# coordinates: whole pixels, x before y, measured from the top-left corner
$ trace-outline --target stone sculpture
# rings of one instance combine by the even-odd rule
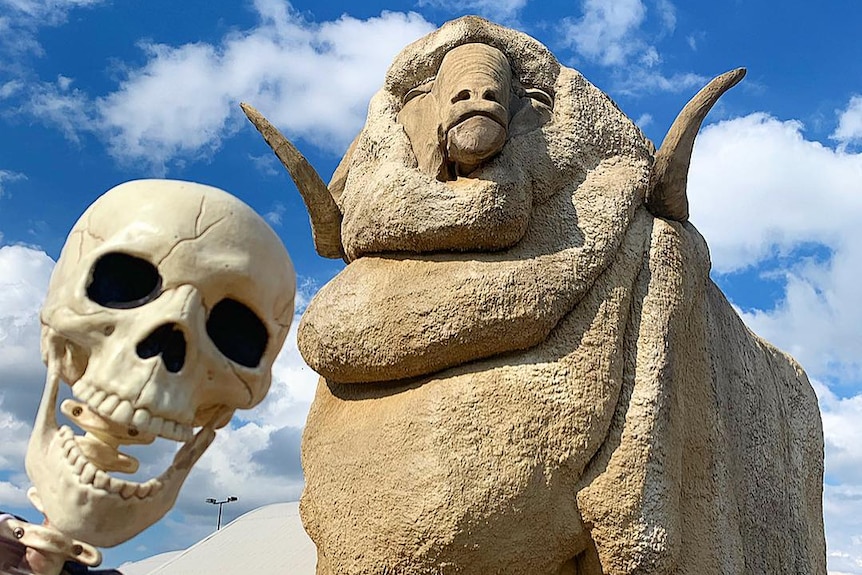
[[[793,360],[749,332],[709,277],[709,255],[704,240],[687,220],[686,178],[693,141],[703,119],[720,95],[743,77],[742,69],[717,77],[680,114],[659,152],[610,99],[530,37],[472,16],[449,23],[401,51],[369,107],[367,123],[326,186],[294,147],[248,105],[244,109],[293,176],[308,206],[318,253],[343,258],[349,265],[316,295],[301,320],[298,338],[303,358],[322,376],[303,436],[302,458],[306,484],[301,504],[304,525],[318,548],[318,574],[465,574],[592,575],[762,573],[825,574],[825,553],[821,507],[823,444],[817,401],[803,371]]]
[[[47,381],[26,457],[26,469],[34,485],[28,494],[31,501],[47,518],[47,527],[15,522],[21,542],[40,551],[56,564],[36,572],[57,573],[66,558],[97,565],[101,556],[93,546],[113,546],[131,538],[169,512],[189,471],[237,408],[249,409],[262,401],[270,385],[272,364],[284,341],[292,319],[295,281],[292,265],[283,244],[262,218],[238,199],[216,188],[181,181],[139,180],[116,186],[91,205],[72,229],[55,268],[41,315],[43,358],[48,367]],[[163,474],[140,483],[116,477],[115,473],[135,473],[138,460],[119,451],[124,445],[153,443],[157,436],[182,443],[169,468]],[[58,426],[55,410],[61,380],[70,384],[74,398],[64,400],[59,409],[86,433],[78,436],[70,426]]]

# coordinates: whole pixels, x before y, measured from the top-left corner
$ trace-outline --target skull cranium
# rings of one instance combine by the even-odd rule
[[[48,365],[48,379],[27,456],[27,470],[34,484],[29,497],[56,529],[99,546],[112,546],[127,540],[159,519],[170,509],[189,470],[212,441],[216,429],[227,424],[236,408],[251,408],[262,400],[270,385],[272,364],[286,337],[293,314],[295,279],[291,262],[279,238],[255,212],[230,194],[205,185],[165,180],[139,180],[117,186],[98,199],[75,224],[55,268],[41,316],[43,357]],[[138,461],[118,450],[121,445],[152,442],[158,436],[184,443],[167,472],[140,484],[115,477],[108,472],[135,472]],[[78,437],[67,425],[58,429],[55,412],[60,379],[70,383],[75,400],[64,400],[61,410],[88,433]]]

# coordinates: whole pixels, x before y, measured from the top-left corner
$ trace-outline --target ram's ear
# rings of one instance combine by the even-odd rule
[[[443,180],[448,179],[443,150],[441,120],[436,99],[431,90],[434,84],[430,82],[409,92],[402,107],[397,116],[397,121],[404,129],[410,142],[419,170],[428,175]]]
[[[741,67],[714,78],[691,99],[681,112],[672,125],[656,156],[646,200],[647,207],[655,216],[676,221],[686,221],[689,216],[689,205],[687,195],[687,179],[694,142],[703,120],[713,106],[724,93],[738,83],[745,76],[746,70]]]
[[[354,139],[348,148],[335,170],[328,186],[329,192],[335,201],[338,203],[346,183],[352,163],[354,152],[358,142],[363,133],[361,131]]]
[[[287,170],[298,189],[309,213],[315,247],[318,254],[324,257],[337,259],[344,257],[341,239],[341,226],[342,214],[331,193],[320,177],[304,156],[265,117],[249,104],[241,103],[241,107],[248,118],[260,133]]]

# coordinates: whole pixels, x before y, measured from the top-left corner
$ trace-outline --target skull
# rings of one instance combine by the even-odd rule
[[[48,366],[48,378],[26,458],[27,471],[34,485],[29,494],[32,502],[58,531],[99,546],[112,546],[129,539],[162,517],[173,505],[182,484],[193,465],[213,440],[216,429],[227,424],[236,408],[251,408],[263,399],[270,385],[272,364],[285,339],[293,316],[295,278],[291,262],[279,238],[252,209],[224,191],[198,184],[164,180],[140,180],[116,186],[92,204],[72,229],[53,273],[41,317],[43,358]],[[157,436],[183,443],[170,466],[163,474],[140,483],[114,477],[110,472],[136,472],[136,459],[119,451],[122,445],[153,442]],[[77,436],[69,426],[58,427],[56,420],[57,393],[61,379],[71,385],[73,397],[59,408],[87,433]]]

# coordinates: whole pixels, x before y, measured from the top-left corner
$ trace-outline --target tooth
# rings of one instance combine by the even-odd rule
[[[109,484],[108,488],[110,492],[116,494],[120,493],[122,486],[122,480],[116,478],[110,477]]]
[[[131,424],[135,426],[138,430],[143,431],[149,431],[148,427],[150,423],[150,412],[145,409],[136,409],[131,419]]]
[[[96,390],[91,397],[88,398],[87,402],[89,406],[96,410],[105,399],[107,397],[107,393],[102,390]]]
[[[161,431],[161,435],[165,437],[170,439],[174,439],[176,435],[176,422],[168,420],[164,420]]]
[[[74,470],[77,475],[81,476],[84,468],[87,463],[87,459],[81,454],[75,461],[73,465]]]
[[[134,495],[137,489],[137,484],[123,480],[123,484],[120,491],[121,496],[125,499],[128,499]]]
[[[96,474],[96,467],[92,463],[88,462],[84,466],[83,470],[80,475],[81,482],[85,484],[92,484]]]
[[[103,415],[109,416],[118,406],[120,402],[120,398],[115,395],[108,395],[104,401],[99,405],[99,413]]]
[[[66,457],[69,462],[73,465],[81,455],[81,451],[73,441],[72,444],[72,449],[67,453]]]
[[[103,471],[97,468],[95,475],[94,481],[93,483],[96,488],[101,489],[107,491],[110,481],[110,477]]]
[[[161,417],[155,416],[151,418],[149,429],[149,433],[155,435],[159,435],[165,422]]]
[[[163,488],[163,484],[162,482],[155,479],[149,480],[152,484],[152,488],[150,494],[152,496],[154,496],[158,494]]]
[[[194,435],[192,427],[184,424],[178,425],[178,429],[180,436],[180,440],[184,442],[190,441]]]
[[[64,443],[63,447],[64,457],[69,458],[71,452],[75,446],[75,442],[73,441],[66,440]]]
[[[142,484],[137,487],[136,492],[137,497],[142,499],[147,497],[152,489],[154,483],[148,482]]]
[[[126,400],[122,400],[117,406],[110,415],[113,420],[120,424],[127,425],[131,423],[134,411],[130,402]]]
[[[80,382],[73,387],[73,392],[76,397],[81,401],[86,402],[95,392],[97,390],[93,387]]]
[[[183,424],[178,422],[174,422],[173,437],[174,440],[183,442],[187,441],[189,437],[188,428]]]
[[[177,421],[170,421],[166,419],[164,425],[162,425],[162,435],[170,439],[177,439]]]

